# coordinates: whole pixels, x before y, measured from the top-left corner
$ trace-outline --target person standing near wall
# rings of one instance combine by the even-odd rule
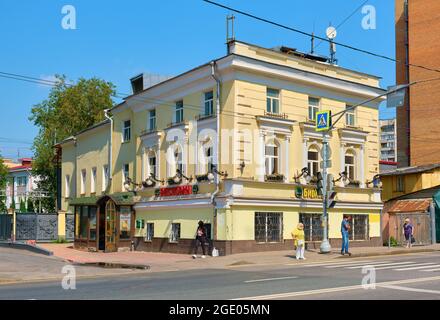
[[[206,229],[202,220],[198,222],[198,227],[196,231],[196,237],[194,247],[194,253],[192,257],[195,259],[197,258],[197,255],[199,244],[201,245],[203,254],[200,258],[206,258],[206,245],[207,241],[206,234]]]
[[[351,217],[347,216],[345,216],[342,221],[341,225],[342,243],[341,253],[342,255],[347,254],[351,257],[351,253],[349,251],[349,232],[351,227],[350,224]]]
[[[412,224],[410,223],[410,219],[408,218],[406,218],[403,227],[403,232],[406,242],[406,246],[407,248],[411,248],[412,244],[412,241],[414,232],[414,228]]]
[[[292,236],[294,240],[294,244],[296,248],[296,258],[297,260],[301,259],[305,260],[304,254],[305,248],[305,241],[304,226],[302,223],[298,223],[297,227],[292,231]]]

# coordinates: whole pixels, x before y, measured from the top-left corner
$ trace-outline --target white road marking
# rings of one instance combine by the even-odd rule
[[[260,279],[244,281],[246,283],[250,283],[259,282],[268,281],[281,280],[290,279],[294,279],[299,278],[296,276],[292,276],[290,277],[286,277],[274,278]]]
[[[440,268],[436,268],[434,269],[425,270],[421,270],[419,271],[427,272],[440,271]]]
[[[403,268],[395,269],[392,270],[396,271],[403,271],[416,270],[430,268],[435,267],[439,267],[440,265],[434,265],[434,263],[422,263],[424,264],[419,264],[419,266],[413,267]]]
[[[369,262],[355,263],[339,265],[334,265],[324,267],[329,269],[336,268],[341,268],[352,267],[357,266],[362,267],[366,265],[377,265],[387,263],[391,261],[382,261],[378,262],[374,262],[368,263]]]
[[[312,267],[316,266],[317,267],[324,266],[339,265],[343,265],[348,263],[346,262],[338,262],[326,261],[328,262],[316,263],[306,264],[296,263],[292,263],[286,264],[284,265],[291,266]],[[366,263],[370,261],[371,260],[357,260],[359,261],[354,261],[348,264]]]
[[[406,267],[417,266],[421,264],[418,263],[409,263],[406,265],[402,265],[398,266],[401,268]],[[381,267],[375,268],[375,270],[379,270],[392,269],[396,267],[395,265],[391,266]]]
[[[354,290],[362,289],[365,288],[361,285],[353,285],[355,286],[338,287],[321,289],[304,291],[283,293],[279,294],[274,294],[257,296],[232,299],[233,300],[265,300],[285,298],[293,297],[298,296],[313,295],[327,293]],[[377,286],[386,285],[394,285],[401,284],[414,283],[434,281],[440,281],[440,275],[435,277],[419,278],[394,281],[382,282],[376,283]]]
[[[379,287],[384,288],[399,290],[404,291],[416,292],[423,293],[440,294],[440,291],[434,290],[423,289],[404,287],[400,286],[388,285],[379,285]]]
[[[355,269],[362,268],[366,266],[373,267],[379,267],[392,266],[397,267],[400,265],[408,264],[411,263],[415,263],[413,262],[395,262],[393,263],[383,263],[373,264],[358,266],[353,266],[345,268],[347,269]]]

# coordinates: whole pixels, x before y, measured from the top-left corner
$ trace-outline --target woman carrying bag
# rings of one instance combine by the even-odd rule
[[[304,226],[302,223],[298,223],[297,227],[292,231],[292,236],[294,240],[294,244],[296,248],[296,258],[297,260],[301,259],[305,260],[304,254],[305,248],[305,241]]]

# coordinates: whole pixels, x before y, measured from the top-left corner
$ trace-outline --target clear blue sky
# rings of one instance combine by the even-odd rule
[[[225,18],[227,11],[198,0],[164,0],[96,1],[84,0],[4,1],[0,1],[0,71],[49,78],[55,74],[66,74],[68,78],[74,81],[80,77],[99,77],[116,84],[118,92],[130,92],[129,78],[141,72],[147,72],[166,75],[175,75],[225,54]],[[336,27],[366,0],[315,0],[311,1],[287,0],[216,0],[222,3],[287,25],[323,36],[330,22]],[[31,107],[46,98],[50,88],[41,85],[0,78],[0,153],[5,157],[17,157],[19,147],[20,156],[31,156],[30,145],[38,130],[28,120]],[[389,56],[395,57],[394,36],[394,1],[371,0],[366,4],[375,6],[377,14],[377,30],[363,30],[361,23],[364,16],[359,9],[338,31],[337,41]],[[236,39],[271,48],[282,44],[309,52],[310,42],[307,37],[253,20],[236,14]],[[383,78],[381,85],[385,87],[395,83],[395,63],[337,47],[337,57],[341,66],[377,75]],[[77,21],[77,30],[64,30],[61,26],[62,15],[61,10],[66,3],[76,7]],[[381,109],[381,118],[394,117],[394,110]],[[328,55],[328,43],[322,43],[317,50],[320,54]]]

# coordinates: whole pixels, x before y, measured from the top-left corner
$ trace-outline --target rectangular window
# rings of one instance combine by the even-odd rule
[[[121,207],[120,210],[120,239],[129,239],[131,235],[131,211],[130,207]]]
[[[206,116],[214,114],[213,113],[213,92],[211,91],[204,93],[204,108],[205,114]]]
[[[127,179],[128,177],[129,179],[129,164],[124,164],[123,166],[123,170],[122,183],[124,184]]]
[[[319,110],[320,101],[318,98],[310,97],[309,96],[308,102],[309,106],[308,107],[308,120],[315,121],[316,119],[316,114]]]
[[[88,206],[83,206],[81,207],[80,220],[80,237],[83,239],[87,239],[88,233],[88,228],[87,230],[88,224]]]
[[[91,193],[95,193],[96,191],[96,173],[97,175],[96,167],[93,167],[91,170]]]
[[[156,162],[156,158],[155,153],[154,155],[150,155],[148,158],[148,163],[149,167],[147,171],[150,174],[147,176],[151,176],[151,174],[155,177],[157,178],[157,171]]]
[[[279,91],[280,90],[267,88],[267,107],[266,111],[269,113],[274,113],[278,114],[280,111],[280,106]]]
[[[86,190],[86,171],[84,168],[81,172],[81,194],[85,194]]]
[[[102,174],[102,191],[105,191],[107,187],[109,179],[109,169],[108,165],[104,165],[103,167]]]
[[[204,226],[206,230],[206,238],[209,240],[213,238],[211,238],[212,232],[212,225],[209,223],[205,223]]]
[[[322,241],[323,237],[323,232],[322,221],[321,219],[322,215],[320,214],[312,214],[300,213],[299,220],[304,225],[305,241]]]
[[[308,151],[308,169],[311,176],[316,176],[319,170],[318,151],[314,150],[310,150],[312,151]]]
[[[70,196],[70,175],[65,175],[65,198],[69,198]]]
[[[123,137],[122,142],[126,142],[130,141],[131,137],[131,121],[129,120],[123,122],[123,129],[122,134],[123,132]]]
[[[396,179],[396,191],[399,192],[404,192],[404,177],[402,176],[397,176]]]
[[[345,112],[346,118],[346,125],[349,126],[355,126],[355,109],[353,109],[352,106],[348,105],[346,105],[346,114]],[[350,109],[351,107],[352,109]]]
[[[351,227],[349,231],[349,238],[352,240],[369,240],[369,215],[365,214],[366,215],[350,215],[352,219],[350,222]],[[346,216],[350,216],[348,215],[344,215],[344,219]]]
[[[255,234],[255,238],[256,242],[263,243],[277,242],[281,242],[283,237],[282,236],[283,217],[282,213],[270,212],[255,212],[255,224],[254,228]]]
[[[154,223],[147,223],[146,228],[147,226],[145,240],[147,242],[151,242],[153,240],[154,234]]]
[[[345,171],[347,174],[349,179],[351,180],[355,180],[356,176],[355,175],[355,157],[352,155],[345,155]]]
[[[175,123],[179,123],[183,121],[183,101],[178,101],[177,103],[176,101],[175,112]]]
[[[172,223],[170,236],[169,238],[169,242],[178,242],[180,238],[180,227],[181,227],[180,223]]]
[[[149,125],[148,129],[151,130],[155,130],[156,128],[156,110],[154,109],[149,111]]]
[[[96,219],[97,207],[91,206],[89,208],[89,239],[92,240],[96,240]]]

